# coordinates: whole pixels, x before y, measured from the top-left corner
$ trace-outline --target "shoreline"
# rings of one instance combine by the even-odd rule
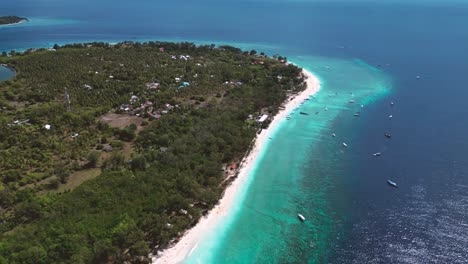
[[[237,176],[231,184],[226,187],[222,197],[217,204],[210,210],[206,216],[201,217],[197,224],[186,231],[176,244],[162,251],[157,255],[150,255],[153,264],[157,264],[182,263],[196,248],[199,242],[207,232],[228,214],[233,205],[236,201],[236,197],[240,189],[243,188],[247,180],[249,172],[252,170],[262,150],[268,141],[271,134],[278,125],[282,121],[297,107],[306,99],[318,92],[320,89],[320,82],[319,78],[306,69],[302,68],[303,72],[307,79],[306,82],[307,86],[305,90],[300,93],[288,98],[284,103],[284,109],[279,111],[274,117],[267,129],[263,129],[261,133],[256,136],[253,147],[242,160],[239,172]]]
[[[0,27],[3,26],[9,26],[21,24],[30,21],[26,19],[24,19],[18,22],[6,24],[1,24]]]

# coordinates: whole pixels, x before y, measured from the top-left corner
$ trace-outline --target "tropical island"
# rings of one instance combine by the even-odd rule
[[[269,57],[253,50],[247,52],[231,46],[197,45],[190,43],[150,42],[146,43],[123,42],[114,45],[105,43],[72,44],[48,49],[32,49],[22,52],[1,53],[0,63],[14,69],[18,75],[0,84],[0,263],[88,263],[117,262],[148,263],[149,255],[172,244],[216,204],[229,184],[236,178],[241,160],[251,148],[257,133],[267,126],[287,98],[303,91],[306,87],[304,72],[280,56]]]
[[[0,25],[5,25],[16,24],[24,22],[29,21],[27,18],[15,16],[0,16]]]

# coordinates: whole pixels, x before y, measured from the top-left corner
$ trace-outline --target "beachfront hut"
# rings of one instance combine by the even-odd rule
[[[262,123],[267,120],[268,116],[268,115],[265,114],[263,115],[259,118],[257,122]]]

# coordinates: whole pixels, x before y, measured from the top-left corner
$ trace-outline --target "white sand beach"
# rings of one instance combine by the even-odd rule
[[[289,99],[284,103],[285,109],[280,111],[274,118],[268,128],[263,130],[256,138],[254,145],[248,156],[244,157],[238,176],[226,189],[224,195],[217,205],[191,229],[189,229],[175,245],[161,252],[156,256],[152,256],[152,263],[157,264],[165,264],[182,263],[192,252],[196,248],[197,244],[213,226],[215,226],[228,212],[234,203],[238,192],[244,185],[247,179],[249,173],[252,169],[261,150],[265,145],[271,135],[273,129],[293,111],[297,107],[307,98],[319,91],[320,87],[320,83],[319,79],[307,70],[303,69],[303,73],[307,78],[307,89],[297,95],[291,100]]]

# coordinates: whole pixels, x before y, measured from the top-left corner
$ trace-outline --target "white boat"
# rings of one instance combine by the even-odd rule
[[[336,137],[336,134],[334,133],[332,133],[332,137]]]
[[[397,184],[394,182],[390,180],[387,180],[387,183],[391,186],[397,188]]]
[[[307,219],[301,214],[297,214],[298,217],[301,222],[303,222]]]
[[[344,147],[348,147],[348,145],[347,144],[343,142],[342,144]]]
[[[393,116],[394,115],[389,115],[388,119],[389,118],[390,120]]]
[[[355,103],[355,100],[349,100],[349,103]]]
[[[376,157],[381,155],[381,153],[379,152],[375,153],[374,152],[373,156],[377,156]]]

